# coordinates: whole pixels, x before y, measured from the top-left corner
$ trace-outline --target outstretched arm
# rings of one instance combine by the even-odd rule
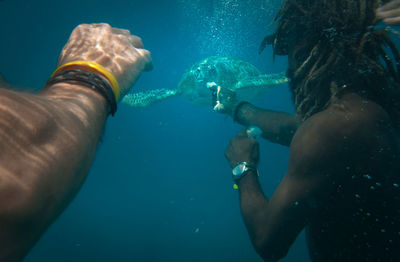
[[[285,146],[289,146],[296,131],[300,123],[296,115],[292,115],[287,113],[268,110],[259,108],[249,103],[245,103],[241,105],[236,110],[235,120],[240,124],[244,126],[257,126],[263,131],[262,136],[266,139],[272,142],[280,144]]]
[[[236,93],[230,90],[215,86],[213,86],[213,102],[215,111],[229,115],[238,123],[247,127],[252,126],[257,126],[263,131],[262,136],[272,142],[280,144],[285,146],[289,146],[292,140],[294,134],[299,126],[300,122],[296,115],[292,115],[287,113],[273,111],[259,108],[247,102],[241,101],[236,97]]]
[[[84,181],[91,165],[108,113],[107,101],[102,95],[91,89],[82,85],[78,83],[58,83],[48,87],[38,94],[21,93],[0,88],[0,145],[2,149],[0,155],[0,261],[21,261],[45,230],[72,200]],[[113,28],[106,24],[80,25],[73,32],[59,59],[59,66],[72,61],[82,60],[96,62],[111,72],[117,79],[123,96],[134,83],[143,69],[151,69],[151,60],[149,52],[144,50],[140,40],[125,30]]]

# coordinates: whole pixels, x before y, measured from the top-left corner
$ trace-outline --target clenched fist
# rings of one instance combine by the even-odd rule
[[[151,70],[153,66],[150,52],[145,49],[143,45],[142,40],[138,37],[130,34],[129,30],[114,28],[107,24],[83,24],[76,27],[73,31],[67,43],[64,47],[60,55],[58,62],[58,66],[74,61],[81,60],[95,62],[101,65],[110,71],[115,77],[118,82],[120,89],[120,100],[127,93],[139,77],[142,71],[147,71]]]

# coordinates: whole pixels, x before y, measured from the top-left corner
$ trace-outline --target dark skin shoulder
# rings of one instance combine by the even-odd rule
[[[400,232],[395,226],[389,227],[393,221],[399,221],[397,212],[386,210],[383,206],[397,207],[397,200],[400,195],[396,187],[395,177],[399,170],[398,158],[399,148],[399,136],[393,129],[385,111],[375,103],[364,99],[355,94],[348,94],[325,110],[313,116],[301,125],[294,136],[291,145],[289,165],[287,173],[270,200],[264,196],[256,175],[250,172],[239,181],[241,211],[252,242],[256,250],[265,261],[277,261],[286,255],[291,245],[303,228],[307,227],[307,235],[311,259],[315,261],[380,261],[400,261],[391,259],[398,256],[395,249],[388,247],[389,240],[397,243],[394,238],[388,239],[382,234],[381,229],[385,232]],[[251,144],[256,142],[234,140],[227,152],[234,152],[236,147],[243,147],[244,143]],[[385,217],[389,218],[381,224],[376,221],[376,227],[370,227],[373,219],[380,221]],[[236,159],[227,153],[232,165]],[[371,248],[372,240],[380,248]],[[367,221],[361,223],[365,215]],[[381,228],[377,233],[376,228]]]

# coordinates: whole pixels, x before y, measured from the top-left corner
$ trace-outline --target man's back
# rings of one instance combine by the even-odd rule
[[[314,122],[309,128],[322,123],[331,132],[336,133],[339,140],[344,139],[341,150],[332,154],[332,158],[324,168],[330,174],[332,186],[327,194],[321,199],[313,199],[317,208],[307,227],[307,237],[312,261],[375,261],[400,261],[400,163],[399,159],[400,151],[399,134],[393,129],[389,119],[385,112],[381,107],[370,100],[366,100],[354,94],[349,94],[309,121]],[[324,142],[319,146],[324,147]],[[329,143],[331,141],[320,141]]]

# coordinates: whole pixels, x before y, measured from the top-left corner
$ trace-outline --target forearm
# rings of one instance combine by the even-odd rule
[[[256,172],[250,170],[250,173],[243,177],[238,183],[239,188],[241,212],[244,222],[252,243],[255,249],[262,259],[267,262],[275,262],[284,257],[285,251],[285,245],[279,245],[279,239],[271,238],[271,232],[275,230],[276,225],[270,223],[271,219],[270,208],[270,203],[263,193],[262,189],[258,180],[258,176]]]
[[[261,109],[252,105],[248,103],[245,103],[238,108],[235,120],[239,123],[245,126],[258,126],[263,132],[262,136],[272,142],[287,146],[289,146],[294,135],[300,123],[297,117],[293,115],[281,112],[277,112],[268,110]]]
[[[250,237],[255,248],[259,246],[263,239],[263,228],[265,228],[266,215],[267,215],[266,211],[268,207],[268,199],[264,195],[258,179],[257,173],[253,171],[249,171],[249,173],[237,182],[239,189],[240,201],[241,213]]]
[[[92,161],[105,123],[107,112],[105,99],[94,91],[87,88],[68,84],[58,84],[36,95],[16,92],[0,89],[0,145],[2,149],[0,153],[0,231],[0,261],[20,261],[47,227],[61,212],[76,194],[86,177]]]

